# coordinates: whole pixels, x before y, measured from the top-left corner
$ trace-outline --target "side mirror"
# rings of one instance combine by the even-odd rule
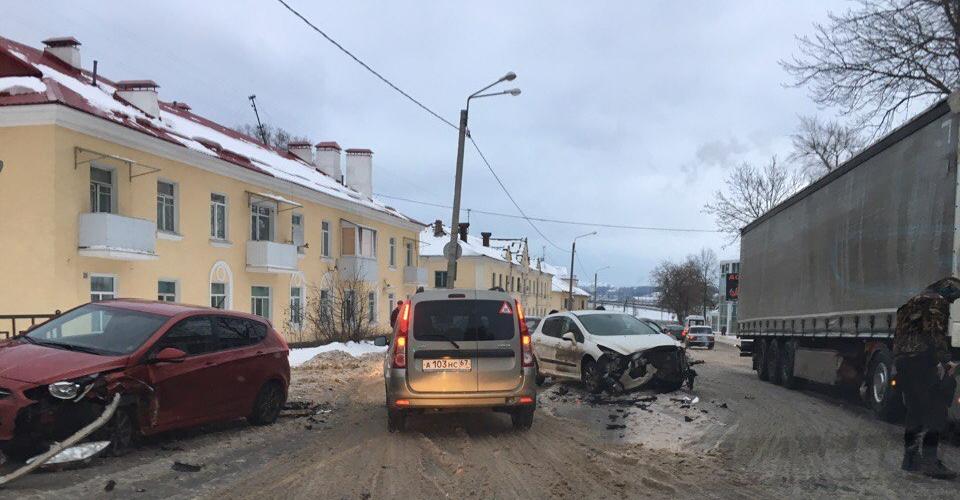
[[[385,336],[378,336],[374,338],[374,345],[380,347],[386,346],[390,344],[390,340]]]
[[[161,350],[152,357],[150,361],[153,363],[177,363],[181,362],[186,358],[187,354],[183,351],[176,348],[168,347]]]
[[[564,340],[570,341],[572,343],[576,343],[576,339],[574,333],[569,331],[563,334],[562,334],[561,338]]]

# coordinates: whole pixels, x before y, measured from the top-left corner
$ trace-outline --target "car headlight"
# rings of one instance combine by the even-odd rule
[[[76,398],[80,391],[80,385],[74,382],[66,381],[60,381],[49,385],[48,388],[49,393],[54,397],[60,399],[68,400]]]

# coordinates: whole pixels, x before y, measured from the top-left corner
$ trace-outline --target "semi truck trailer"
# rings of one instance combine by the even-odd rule
[[[894,421],[903,413],[902,397],[897,388],[892,343],[898,306],[930,284],[947,276],[960,277],[960,179],[957,160],[960,155],[960,93],[954,93],[916,116],[817,181],[813,182],[741,230],[741,264],[738,326],[742,356],[750,356],[759,379],[794,389],[807,382],[856,387],[865,403],[881,418]],[[960,300],[950,308],[949,335],[954,359],[960,359]],[[959,393],[949,411],[953,423],[960,419]]]

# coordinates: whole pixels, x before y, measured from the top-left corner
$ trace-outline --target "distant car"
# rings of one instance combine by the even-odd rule
[[[392,340],[382,337],[376,338],[376,345],[390,345],[384,360],[384,376],[388,430],[392,432],[404,430],[409,415],[426,411],[447,410],[459,411],[485,409],[509,413],[514,428],[524,430],[532,426],[537,396],[535,363],[530,336],[520,303],[504,291],[462,289],[438,289],[418,293],[405,303],[398,316]]]
[[[683,340],[686,347],[697,346],[707,347],[709,349],[714,349],[715,339],[714,333],[711,327],[707,326],[690,326],[686,331]]]
[[[664,333],[672,337],[676,340],[682,340],[682,334],[685,329],[682,325],[676,324],[668,324],[663,327]]]
[[[112,300],[87,304],[61,314],[15,339],[0,343],[0,450],[21,454],[45,450],[50,443],[67,438],[98,417],[117,393],[121,396],[121,405],[109,423],[94,434],[93,439],[111,441],[107,453],[121,455],[137,437],[219,420],[245,417],[254,424],[271,424],[277,419],[286,399],[290,375],[287,344],[265,319],[250,314],[161,302],[130,300]]]
[[[534,351],[536,355],[538,373],[543,376],[580,380],[590,392],[597,393],[606,390],[613,393],[638,387],[656,379],[666,385],[669,390],[676,390],[687,380],[691,373],[684,348],[674,339],[653,329],[645,322],[625,313],[598,311],[567,311],[546,316],[533,334]]]

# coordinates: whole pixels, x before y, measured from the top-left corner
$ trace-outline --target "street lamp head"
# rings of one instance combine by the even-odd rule
[[[517,96],[521,94],[521,90],[519,88],[515,88],[507,91],[505,92],[513,96]]]
[[[502,77],[500,81],[513,81],[516,77],[517,75],[513,72],[511,71]]]

